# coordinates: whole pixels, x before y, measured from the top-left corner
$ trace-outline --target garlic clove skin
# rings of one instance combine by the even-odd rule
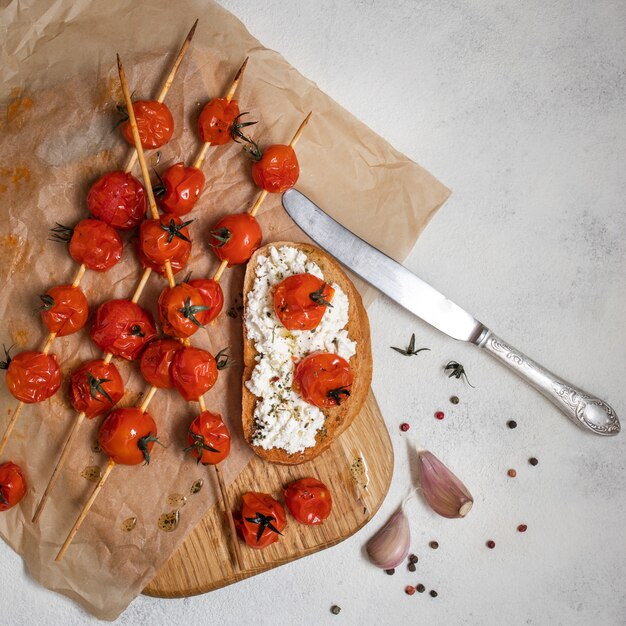
[[[433,510],[441,516],[452,519],[466,517],[473,505],[473,498],[466,486],[437,457],[427,450],[418,450],[419,470],[419,480],[424,497]]]
[[[410,531],[408,519],[403,509],[403,506],[401,506],[391,517],[388,521],[366,544],[366,550],[370,559],[375,566],[384,569],[391,569],[397,567],[408,555],[410,543]]]

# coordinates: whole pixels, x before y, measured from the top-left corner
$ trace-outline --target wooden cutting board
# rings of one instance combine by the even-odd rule
[[[262,550],[250,549],[242,543],[243,571],[238,572],[234,569],[227,542],[223,539],[227,531],[223,513],[218,503],[213,507],[191,533],[144,590],[144,594],[165,598],[182,597],[204,593],[255,575],[334,545],[349,537],[366,524],[380,507],[388,491],[393,471],[393,449],[385,424],[371,389],[363,409],[351,426],[330,448],[317,458],[298,466],[281,466],[267,463],[255,456],[229,487],[234,502],[239,504],[241,495],[251,489],[279,496],[283,485],[306,476],[316,477],[329,486],[333,499],[332,513],[323,525],[314,527],[301,525],[288,515],[288,524],[283,537],[276,543]],[[352,463],[360,454],[369,468],[369,483],[361,501],[357,501],[351,471]]]

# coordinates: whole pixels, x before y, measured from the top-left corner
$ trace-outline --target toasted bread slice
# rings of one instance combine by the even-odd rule
[[[246,441],[257,455],[267,461],[282,464],[299,464],[310,460],[325,451],[339,435],[348,428],[363,406],[370,388],[372,373],[372,362],[369,321],[359,293],[338,263],[329,255],[315,246],[308,244],[285,242],[274,242],[259,249],[250,260],[247,267],[244,282],[244,313],[243,317],[244,361],[242,411],[243,432]],[[250,378],[255,365],[256,350],[252,341],[248,340],[245,321],[248,295],[254,284],[258,255],[267,255],[272,246],[278,248],[285,246],[297,248],[306,254],[308,258],[319,266],[326,282],[338,284],[347,296],[349,301],[349,320],[346,328],[351,339],[356,342],[356,354],[349,360],[354,376],[350,397],[339,406],[322,410],[325,416],[324,428],[317,433],[315,447],[306,448],[302,453],[291,454],[280,448],[265,449],[252,443],[254,428],[253,414],[258,398],[247,389],[246,383]]]

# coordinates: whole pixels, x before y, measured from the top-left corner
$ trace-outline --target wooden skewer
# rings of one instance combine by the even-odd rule
[[[243,63],[237,72],[229,90],[225,98],[229,104],[232,99],[241,80],[249,59],[247,56]],[[202,146],[200,151],[193,165],[197,169],[201,169],[211,143],[206,141]]]
[[[164,102],[166,96],[174,80],[180,66],[187,52],[196,29],[198,22],[197,18],[193,25],[181,47],[179,52],[175,59],[170,71],[160,90],[157,100],[160,103]],[[130,172],[134,166],[137,160],[137,153],[135,149],[130,156],[125,167],[125,172]]]
[[[0,441],[0,455],[2,455],[10,437],[12,433],[20,413],[23,408],[24,403],[20,401],[17,405],[9,422],[5,431],[2,441]]]
[[[68,437],[65,443],[61,454],[54,469],[47,486],[32,519],[33,523],[36,523],[40,517],[51,493],[60,475],[60,472],[68,456],[73,442],[85,418],[85,412],[80,412],[75,420]]]
[[[110,458],[102,476],[96,487],[88,500],[85,504],[72,528],[69,533],[64,543],[55,558],[56,563],[60,561],[71,544],[75,536],[108,478],[116,463]]]

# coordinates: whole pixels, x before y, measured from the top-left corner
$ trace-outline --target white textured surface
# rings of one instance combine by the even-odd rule
[[[433,2],[226,0],[222,3],[245,21],[251,32],[396,146],[425,166],[455,191],[427,229],[407,265],[539,361],[604,398],[625,418],[626,292],[626,176],[626,4],[620,0],[599,2]],[[474,348],[450,341],[383,299],[370,308],[375,360],[374,388],[394,441],[396,465],[391,491],[377,518],[360,533],[333,549],[209,595],[182,600],[137,599],[119,620],[119,624],[388,624],[392,623],[616,625],[626,623],[626,551],[623,530],[626,513],[625,434],[608,441],[579,431],[535,393]],[[476,506],[466,521],[443,521],[418,502],[410,504],[413,550],[421,557],[414,576],[401,569],[391,578],[372,568],[361,555],[361,546],[399,502],[409,488],[409,445],[416,436],[457,471],[475,494]],[[96,622],[71,602],[36,585],[25,574],[21,560],[2,543],[0,577],[3,599],[0,624],[73,624]],[[413,330],[430,351],[407,360],[387,348],[404,343]],[[443,376],[440,369],[450,358],[464,363],[476,390]],[[440,596],[404,596],[403,586],[421,581]],[[344,609],[337,618],[328,612],[333,602]],[[431,416],[440,407],[447,413],[442,423]],[[397,425],[407,419],[413,428],[405,435]],[[514,530],[522,521],[530,526],[524,536]],[[504,423],[513,417],[520,426],[511,432]],[[447,400],[454,392],[462,398],[455,408]],[[535,469],[525,462],[533,454],[541,461]],[[426,544],[435,537],[441,545],[435,553]],[[505,476],[509,466],[519,471],[516,480]],[[483,546],[490,537],[498,543],[492,552]]]

